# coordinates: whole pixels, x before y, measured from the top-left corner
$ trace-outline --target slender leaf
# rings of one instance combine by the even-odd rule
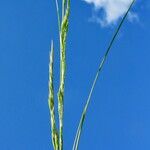
[[[83,111],[81,117],[78,128],[76,134],[73,146],[73,150],[78,150],[79,143],[82,130],[86,115],[89,104],[91,100],[91,97],[97,81],[101,71],[103,67],[112,46],[122,26],[132,6],[135,1],[136,0],[133,0],[126,13],[122,19],[119,25],[116,30],[114,35],[109,45],[103,58],[102,59],[101,63],[100,64],[94,80],[89,94],[88,98]]]

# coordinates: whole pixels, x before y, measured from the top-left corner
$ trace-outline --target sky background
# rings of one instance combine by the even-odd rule
[[[55,47],[55,92],[58,88],[59,76],[59,61],[58,32],[55,5],[54,0],[12,0],[1,0],[0,3],[0,150],[52,150],[50,134],[50,119],[47,98],[48,100],[48,71],[50,42],[53,38]],[[79,149],[84,150],[150,150],[150,89],[150,48],[149,44],[150,40],[150,1],[138,1],[132,10],[135,11],[139,19],[132,21],[126,21],[113,47],[94,91],[88,112],[81,140]],[[67,70],[65,94],[65,108],[64,131],[64,149],[69,150],[71,149],[79,119],[98,66],[101,59],[116,27],[116,23],[103,27],[95,21],[89,21],[92,16],[94,8],[90,5],[81,0],[72,0],[71,5],[71,12],[67,48]]]

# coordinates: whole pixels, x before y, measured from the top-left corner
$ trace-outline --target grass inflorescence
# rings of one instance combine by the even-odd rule
[[[58,139],[59,139],[58,132],[56,126],[55,115],[54,100],[54,92],[53,77],[54,76],[53,73],[54,68],[53,70],[54,53],[54,49],[53,42],[52,40],[51,45],[50,59],[49,70],[49,95],[48,102],[50,111],[51,119],[51,133],[53,146],[55,150],[59,150],[59,146]]]
[[[51,119],[51,123],[52,141],[54,150],[63,150],[63,125],[64,107],[64,94],[65,84],[66,66],[66,42],[68,30],[69,17],[70,13],[70,0],[63,0],[62,3],[62,13],[61,15],[60,14],[59,4],[57,0],[55,0],[56,6],[57,15],[58,21],[59,34],[59,38],[60,44],[59,42],[60,48],[60,78],[59,89],[57,94],[58,102],[58,107],[59,125],[59,131],[57,131],[56,126],[55,116],[54,107],[54,98],[53,79],[53,56],[53,50],[54,52],[53,42],[52,42],[50,58],[49,77],[49,104]],[[60,16],[62,15],[62,17],[60,17]]]

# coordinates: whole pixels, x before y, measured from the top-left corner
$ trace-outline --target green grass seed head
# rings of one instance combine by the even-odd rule
[[[58,133],[56,127],[55,117],[54,102],[54,92],[53,77],[53,67],[54,55],[54,51],[53,40],[51,43],[50,61],[49,66],[49,94],[48,101],[50,113],[51,127],[52,142],[53,144],[54,150],[59,150],[59,147],[58,140],[59,142],[58,138],[59,140]]]
[[[61,29],[60,32],[60,82],[58,94],[57,93],[58,99],[58,106],[59,122],[59,146],[60,150],[64,149],[63,148],[63,121],[64,105],[64,89],[65,81],[66,65],[66,42],[68,30],[69,17],[70,11],[70,0],[66,1],[67,3],[67,7],[65,7],[65,4],[64,2],[64,6],[61,8],[63,9],[65,8],[64,13],[64,15],[62,15]]]

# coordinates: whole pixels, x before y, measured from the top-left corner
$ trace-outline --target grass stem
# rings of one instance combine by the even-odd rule
[[[88,107],[89,107],[89,102],[90,104],[92,94],[96,84],[99,76],[106,60],[111,48],[112,48],[112,46],[122,26],[131,8],[135,1],[136,0],[133,0],[127,11],[121,21],[117,28],[113,37],[102,59],[98,69],[94,80],[92,86],[87,100],[81,116],[80,120],[76,134],[73,146],[73,149],[71,150],[78,150],[79,143],[82,130],[86,115]]]

